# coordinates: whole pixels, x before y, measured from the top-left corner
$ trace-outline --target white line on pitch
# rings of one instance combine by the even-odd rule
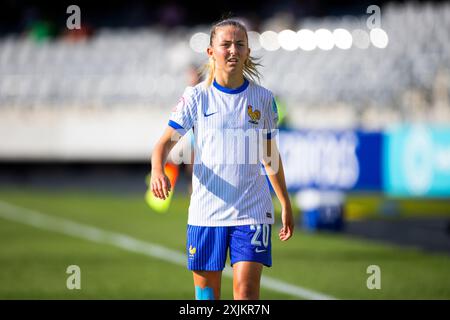
[[[38,228],[65,234],[99,243],[108,244],[130,251],[142,254],[179,265],[186,266],[186,258],[184,254],[175,251],[156,244],[136,239],[124,234],[103,230],[98,228],[42,213],[37,211],[16,206],[0,200],[0,217],[17,222],[33,226]],[[275,291],[301,298],[317,300],[327,300],[336,298],[300,286],[292,285],[282,281],[262,275],[261,286]],[[228,265],[223,272],[225,276],[232,278],[232,270]]]

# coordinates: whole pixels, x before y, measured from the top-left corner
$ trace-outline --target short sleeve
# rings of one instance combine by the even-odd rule
[[[193,87],[187,87],[179,100],[177,104],[173,109],[170,116],[168,125],[175,129],[182,135],[183,135],[193,127],[196,119],[196,114],[195,91]]]
[[[268,109],[266,113],[265,125],[264,129],[268,130],[267,131],[267,139],[271,139],[272,137],[276,135],[277,130],[278,116],[278,110],[276,102],[274,97],[272,95],[268,107]]]

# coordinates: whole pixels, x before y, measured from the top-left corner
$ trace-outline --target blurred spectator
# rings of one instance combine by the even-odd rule
[[[184,24],[186,14],[184,8],[176,1],[172,0],[163,4],[159,11],[159,17],[158,22],[165,27],[170,28],[178,26]]]
[[[50,21],[42,20],[39,20],[32,22],[29,28],[26,32],[27,36],[37,42],[42,42],[48,40],[52,38],[56,35],[56,30],[54,26]]]
[[[277,32],[281,32],[283,30],[287,29],[291,29],[295,27],[295,17],[293,13],[289,11],[278,11],[280,12],[275,12],[273,16],[266,20],[263,24],[262,28],[265,30],[269,30]]]
[[[72,29],[72,30],[65,28],[65,29],[62,36],[64,41],[71,42],[76,42],[85,41],[93,35],[93,28],[88,25],[82,24],[80,29]]]

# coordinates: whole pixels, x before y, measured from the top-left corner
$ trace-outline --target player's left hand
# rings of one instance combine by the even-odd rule
[[[281,241],[285,241],[292,237],[294,229],[294,220],[291,207],[289,203],[286,207],[282,207],[282,211],[281,215],[282,219],[282,225],[283,225],[279,233],[279,237]]]

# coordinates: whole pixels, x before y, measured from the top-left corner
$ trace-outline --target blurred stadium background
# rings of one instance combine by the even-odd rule
[[[261,298],[266,299],[450,299],[450,3],[442,1],[270,1],[184,2],[180,1],[74,2],[18,1],[2,1],[0,20],[0,299],[81,299],[193,299],[192,275],[184,267],[185,232],[189,199],[189,167],[181,164],[175,192],[166,213],[160,214],[145,197],[152,147],[167,124],[168,116],[186,86],[195,82],[195,69],[205,62],[204,50],[209,38],[209,26],[230,11],[247,24],[253,56],[261,57],[262,84],[275,92],[281,113],[279,142],[298,226],[294,239],[282,244],[274,237],[274,267],[265,270]],[[81,290],[68,290],[66,267],[77,264],[81,270]],[[368,266],[380,266],[381,289],[368,289]],[[73,3],[80,8],[80,29],[68,30],[66,23],[75,11],[66,11]],[[223,298],[232,299],[231,280],[224,277]]]

